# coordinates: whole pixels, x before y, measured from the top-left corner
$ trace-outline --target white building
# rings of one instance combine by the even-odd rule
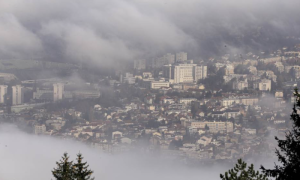
[[[170,83],[169,82],[157,81],[152,81],[151,84],[151,89],[159,89],[163,87],[167,87],[166,88],[170,87]]]
[[[24,95],[23,91],[23,87],[20,85],[15,85],[17,86],[12,86],[12,105],[19,105],[23,103],[24,96],[23,93]]]
[[[182,104],[190,105],[193,101],[197,101],[197,99],[195,98],[181,98],[179,101],[179,103],[184,103]]]
[[[225,122],[219,121],[221,122],[213,121],[192,121],[190,125],[191,127],[204,129],[206,126],[208,127],[210,132],[215,133],[222,131],[225,132],[233,132],[233,123],[231,122]]]
[[[55,102],[59,100],[62,100],[63,99],[64,89],[64,84],[62,83],[57,83],[53,84],[53,101]]]
[[[120,81],[121,83],[130,84],[135,84],[136,78],[132,75],[134,74],[129,73],[125,73],[125,75],[122,74],[120,77]]]
[[[238,80],[233,82],[233,89],[236,90],[245,90],[243,89],[248,88],[248,84],[247,79],[243,81],[238,81]]]
[[[46,127],[43,123],[43,125],[35,125],[35,134],[44,134],[46,131]]]
[[[207,66],[201,66],[203,65],[199,66],[200,65],[196,66],[195,65],[194,76],[196,82],[201,79],[206,79],[207,77]]]
[[[0,103],[5,103],[5,96],[7,93],[7,87],[9,86],[4,85],[0,85]]]
[[[253,83],[253,88],[256,89],[257,89],[261,91],[270,91],[271,89],[271,80],[265,79],[263,79],[259,81]]]
[[[174,80],[174,83],[190,83],[196,81],[196,82],[200,79],[205,79],[207,76],[207,66],[205,66],[194,64],[178,64],[174,65],[166,65],[164,68],[164,76],[167,78]]]

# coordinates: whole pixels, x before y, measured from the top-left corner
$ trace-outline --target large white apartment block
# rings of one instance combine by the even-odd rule
[[[9,86],[4,85],[0,85],[0,103],[5,103],[5,96],[7,93],[7,87]]]
[[[231,122],[215,121],[192,121],[191,123],[190,121],[190,126],[194,128],[198,128],[202,129],[206,127],[206,126],[208,127],[210,132],[215,133],[217,133],[221,131],[224,132],[233,132],[233,123]]]
[[[151,87],[149,88],[154,89],[159,89],[165,87],[166,88],[170,87],[170,83],[169,82],[157,81],[152,81],[151,83]]]
[[[59,100],[62,100],[63,99],[64,89],[64,84],[62,83],[57,83],[53,84],[53,101],[55,102]]]
[[[174,65],[168,65],[164,66],[164,75],[166,78],[174,80],[173,82],[176,83],[187,83],[196,82],[200,79],[205,79],[207,76],[207,66],[205,66],[194,64],[178,64]]]
[[[23,103],[24,95],[23,91],[23,87],[20,85],[15,85],[17,86],[12,86],[12,105],[19,105]]]

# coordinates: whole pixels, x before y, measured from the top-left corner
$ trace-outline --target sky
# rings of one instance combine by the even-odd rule
[[[206,60],[207,58],[226,53],[233,53],[242,54],[250,51],[275,49],[299,41],[300,13],[298,9],[300,1],[296,0],[245,0],[241,1],[231,0],[96,0],[7,0],[0,0],[0,59],[31,59],[64,62],[85,62],[103,67],[115,65],[113,62],[129,61],[142,58],[150,59],[168,52],[174,53],[181,51],[189,52],[189,58]]]

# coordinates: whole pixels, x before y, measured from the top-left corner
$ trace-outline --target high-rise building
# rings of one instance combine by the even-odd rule
[[[7,93],[7,87],[9,86],[4,85],[0,85],[0,103],[5,103],[5,96]]]
[[[194,79],[197,83],[198,81],[198,80],[202,79],[206,79],[207,77],[207,66],[201,65],[197,65],[196,67],[195,65],[194,74]]]
[[[54,102],[60,100],[64,99],[63,98],[64,90],[64,84],[62,83],[55,83],[57,84],[53,84],[53,100]]]
[[[12,86],[12,105],[19,105],[23,103],[24,96],[23,93],[24,95],[23,91],[23,87],[20,85],[15,85],[17,86]]]
[[[169,79],[173,79],[174,81],[174,83],[181,83],[196,82],[201,79],[205,79],[207,76],[207,66],[200,65],[194,64],[178,64],[174,65],[168,65],[164,66],[164,76]]]
[[[164,56],[157,58],[153,59],[152,63],[152,67],[155,68],[160,68],[164,66],[165,65],[169,64],[173,64],[175,61],[175,55],[170,53],[165,54]]]
[[[181,53],[176,53],[176,62],[185,61],[187,61],[187,53],[185,52],[179,52]]]
[[[165,62],[169,63],[167,64],[171,64],[175,63],[175,55],[170,53],[167,53],[167,54],[163,56]]]

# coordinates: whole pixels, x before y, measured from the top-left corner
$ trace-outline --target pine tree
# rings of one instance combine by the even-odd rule
[[[77,163],[73,165],[74,173],[74,179],[79,180],[94,180],[94,178],[91,178],[91,176],[93,173],[93,171],[88,169],[89,165],[87,165],[87,162],[82,162],[83,158],[81,153],[77,154]]]
[[[221,173],[220,178],[223,180],[268,180],[266,177],[266,175],[260,174],[259,171],[255,171],[254,168],[253,164],[252,164],[247,168],[247,163],[243,161],[241,160],[243,159],[239,159],[238,162],[233,169],[230,170],[223,175]]]
[[[281,140],[277,137],[274,138],[278,141],[278,145],[280,149],[276,149],[276,154],[281,165],[279,165],[275,164],[275,168],[273,169],[265,169],[262,165],[261,170],[262,168],[263,172],[267,174],[267,176],[274,177],[278,180],[290,180],[299,179],[300,177],[300,116],[297,111],[300,110],[300,94],[298,93],[298,89],[295,89],[295,93],[294,94],[296,102],[295,102],[291,116],[291,120],[293,121],[293,125],[292,130],[288,131],[285,136],[285,140]]]
[[[73,162],[71,161],[70,163],[69,158],[67,153],[64,153],[61,160],[58,162],[56,162],[57,166],[57,168],[53,168],[55,169],[52,171],[53,176],[57,179],[55,180],[72,180],[73,176],[72,164]]]

